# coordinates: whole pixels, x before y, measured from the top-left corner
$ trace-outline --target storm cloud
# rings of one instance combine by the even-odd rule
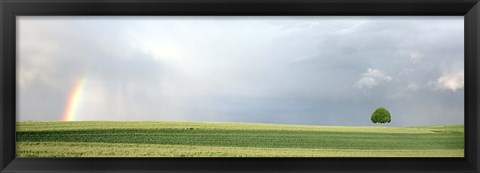
[[[84,78],[87,82],[82,93],[82,100],[75,113],[75,120],[157,120],[180,121],[224,121],[270,123],[326,125],[371,125],[370,116],[376,107],[385,106],[392,114],[392,126],[438,125],[443,124],[464,124],[464,28],[462,16],[361,17],[310,16],[294,17],[226,16],[218,17],[166,16],[158,17],[56,17],[22,16],[18,19],[17,80],[17,121],[60,121],[67,110],[69,96],[76,81]]]

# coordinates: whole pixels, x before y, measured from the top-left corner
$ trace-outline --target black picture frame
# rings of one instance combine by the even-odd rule
[[[480,28],[480,5],[478,0],[95,0],[0,0],[1,57],[0,84],[0,172],[124,172],[267,172],[401,172],[479,172],[480,166],[479,153],[480,149],[479,140],[479,86]],[[247,15],[251,16],[284,15],[306,16],[311,15],[404,15],[408,16],[425,15],[432,16],[453,15],[464,16],[465,28],[465,158],[459,158],[73,158],[69,159],[43,158],[16,158],[15,153],[16,63],[16,16],[37,16],[71,16],[75,15],[94,16],[117,15],[123,16],[174,15]]]

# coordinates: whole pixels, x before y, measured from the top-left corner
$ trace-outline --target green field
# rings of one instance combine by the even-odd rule
[[[16,138],[17,142],[17,157],[464,157],[464,129],[462,125],[411,127],[352,126],[317,126],[241,123],[186,122],[136,121],[79,121],[75,122],[18,122]]]

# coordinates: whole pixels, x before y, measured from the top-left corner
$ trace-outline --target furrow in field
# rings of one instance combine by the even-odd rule
[[[141,144],[107,143],[81,143],[59,142],[19,142],[17,145],[18,157],[464,157],[463,150],[362,150],[346,149],[342,150],[332,149],[309,149],[287,148],[272,148],[250,147],[222,147],[202,146],[180,145]]]
[[[17,132],[17,141],[22,142],[92,142],[115,143],[155,144],[176,145],[222,146],[231,147],[257,147],[280,148],[310,148],[333,149],[384,149],[388,150],[405,149],[463,149],[463,134],[435,134],[427,133],[423,134],[415,133],[382,133],[348,132],[298,131],[254,130],[223,130],[201,129],[137,129],[110,129],[108,130],[83,130],[29,131],[21,131]]]
[[[224,122],[176,122],[154,121],[76,121],[74,122],[17,122],[17,131],[22,131],[71,130],[98,129],[168,129],[203,129],[226,130],[243,130],[247,129],[252,130],[273,130],[286,131],[284,130],[293,131],[318,131],[341,132],[365,132],[388,133],[435,133],[430,127],[396,127],[374,126],[325,126],[303,125],[270,124],[248,123]],[[463,130],[463,126],[459,126],[457,129]]]

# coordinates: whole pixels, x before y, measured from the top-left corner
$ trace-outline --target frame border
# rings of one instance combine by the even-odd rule
[[[296,0],[158,0],[22,0],[0,0],[0,91],[0,172],[126,172],[180,172],[184,173],[197,172],[299,172],[431,172],[466,172],[470,173],[479,172],[480,162],[479,128],[480,124],[478,111],[480,94],[478,90],[479,86],[480,48],[480,5],[479,0]],[[107,15],[126,16],[130,15],[139,16],[164,15],[201,15],[208,16],[219,15],[246,16],[285,15],[301,16],[320,15],[369,15],[406,16],[429,15],[435,16],[452,15],[464,16],[465,28],[465,138],[465,158],[459,158],[72,158],[68,159],[42,158],[15,158],[15,154],[16,62],[16,16],[33,16],[33,15],[56,16],[62,15],[67,16],[79,15],[86,16],[103,16]]]

